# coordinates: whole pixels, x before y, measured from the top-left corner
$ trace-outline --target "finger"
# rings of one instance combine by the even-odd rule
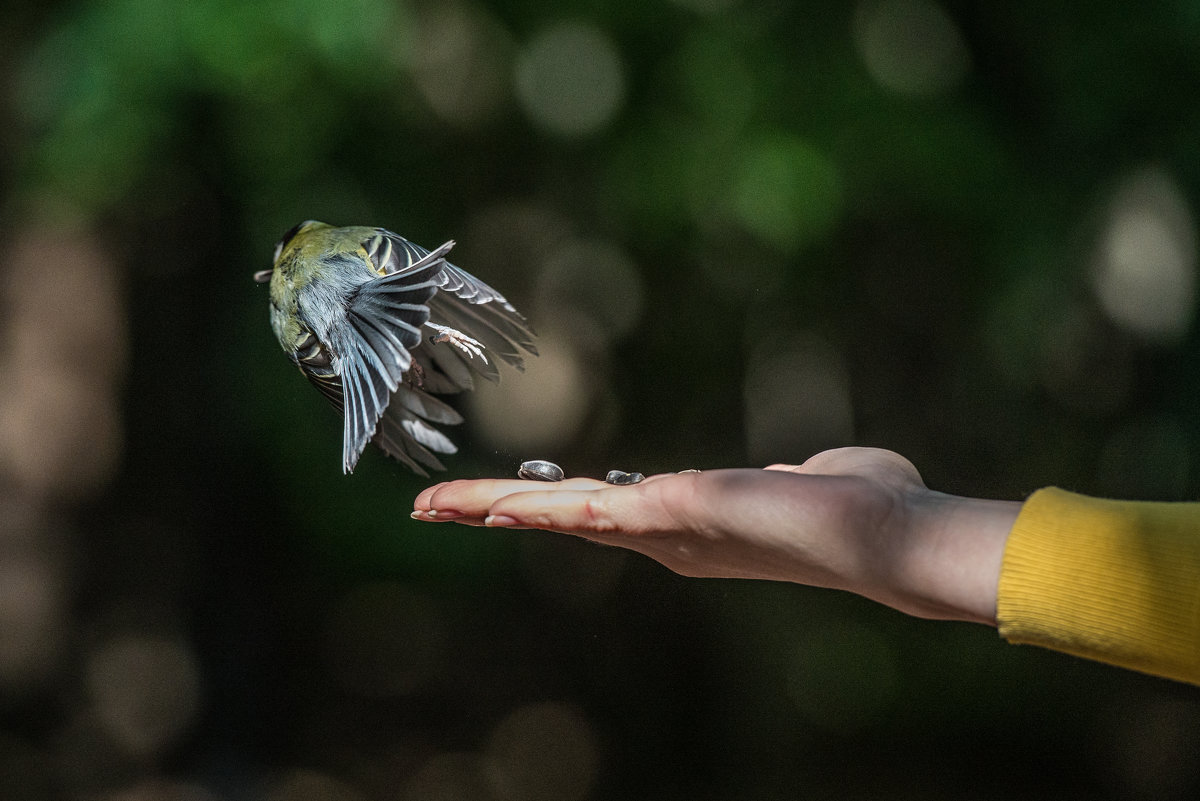
[[[570,489],[587,488],[598,489],[613,485],[587,478],[573,478],[558,482],[538,482],[529,480],[487,479],[461,480],[450,482],[442,482],[423,489],[414,499],[414,511],[424,512],[439,507],[433,503],[434,496],[438,495],[439,501],[463,497],[464,491],[482,495],[499,495],[508,492],[523,490],[532,485],[547,489]],[[647,476],[643,482],[653,482],[676,475],[676,473],[664,473]],[[476,485],[469,489],[459,486],[446,493],[439,494],[439,490],[451,484],[469,484]],[[425,516],[413,516],[425,520]],[[487,481],[487,486],[482,485]]]
[[[780,471],[793,472],[797,471],[800,467],[799,465],[789,464],[772,464],[762,469],[772,471]]]
[[[560,486],[569,482],[549,483],[518,479],[463,479],[454,481],[442,482],[423,489],[414,499],[413,505],[415,511],[427,511],[438,507],[433,501],[435,494],[440,498],[459,497],[465,490],[464,484],[470,487],[472,492],[481,493],[512,492],[532,486]],[[450,485],[456,485],[449,493],[439,495],[440,491]]]
[[[645,477],[642,482],[637,482],[640,484],[650,483],[680,475],[680,473],[668,472],[669,473],[654,474]],[[637,486],[635,485],[622,485],[625,486]],[[609,485],[612,486],[623,486],[621,485]]]
[[[428,495],[419,496],[420,504],[414,505],[421,510],[456,513],[460,516],[484,517],[491,506],[500,498],[516,493],[528,492],[535,489],[542,492],[554,492],[602,489],[608,485],[594,479],[577,478],[556,482],[543,482],[514,479],[459,480],[445,483],[433,488]]]
[[[411,519],[427,522],[456,522],[469,525],[475,523],[482,525],[482,517],[473,518],[463,513],[453,510],[423,509],[415,509],[410,514]]]
[[[648,494],[639,487],[622,486],[600,489],[521,492],[501,497],[490,508],[484,524],[491,526],[528,527],[590,536],[595,535],[610,537],[634,536],[667,528],[670,521],[665,520],[657,504],[647,502]]]
[[[424,489],[418,494],[414,500],[413,505],[415,511],[428,511],[430,508],[430,499],[437,490],[444,486],[445,482],[441,482]]]
[[[448,523],[452,522],[456,524],[474,527],[486,527],[485,518],[481,517],[472,517],[453,514],[438,513],[436,509],[427,511],[415,510],[409,515],[412,519],[424,522],[439,522]],[[514,524],[503,527],[514,529],[530,529],[534,527]]]
[[[611,524],[605,503],[597,503],[597,498],[604,493],[600,490],[544,490],[510,494],[496,500],[489,509],[484,523],[491,526],[513,527],[520,525],[565,532],[580,532],[610,529]]]

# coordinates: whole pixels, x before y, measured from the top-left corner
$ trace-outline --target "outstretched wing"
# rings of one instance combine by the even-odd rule
[[[429,393],[452,393],[472,388],[474,373],[493,381],[498,379],[497,359],[523,370],[522,350],[535,355],[534,334],[524,319],[499,292],[444,259],[454,242],[448,242],[431,252],[391,232],[380,229],[363,243],[371,269],[381,277],[360,285],[348,298],[347,324],[330,333],[330,348],[338,357],[333,369],[308,372],[310,379],[344,414],[343,470],[351,473],[369,440],[419,474],[428,475],[425,468],[444,469],[436,454],[456,453],[455,445],[432,424],[461,424],[461,415]],[[483,347],[483,358],[456,347],[453,338],[429,337],[423,328],[429,321],[476,339]]]
[[[429,301],[430,321],[456,330],[484,344],[486,360],[471,356],[447,342],[427,342],[413,355],[422,369],[424,386],[433,392],[450,393],[473,388],[473,373],[495,382],[499,376],[496,358],[520,370],[524,369],[522,351],[537,355],[533,329],[502,294],[478,278],[448,262],[432,279],[439,291]],[[427,250],[389,231],[377,229],[376,235],[365,245],[374,268],[382,274],[402,273],[431,254]],[[447,243],[433,252],[444,254],[453,243]]]

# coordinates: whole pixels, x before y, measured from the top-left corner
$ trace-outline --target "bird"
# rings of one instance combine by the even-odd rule
[[[308,219],[288,230],[274,247],[273,268],[254,273],[256,283],[269,283],[270,324],[283,350],[300,371],[343,415],[343,472],[352,473],[369,441],[419,475],[446,468],[437,456],[457,453],[457,447],[435,426],[462,424],[462,416],[438,396],[473,389],[475,376],[498,382],[500,361],[524,372],[524,354],[536,355],[535,334],[529,323],[500,292],[445,259],[455,242],[451,240],[430,251],[384,228],[360,226],[340,227]]]

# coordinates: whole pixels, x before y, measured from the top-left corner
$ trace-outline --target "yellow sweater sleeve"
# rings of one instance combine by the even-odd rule
[[[1036,492],[1023,506],[1006,546],[998,590],[997,618],[1001,635],[1010,642],[1033,644],[1169,678],[1200,684],[1200,503],[1123,502],[1095,499],[1052,488]]]

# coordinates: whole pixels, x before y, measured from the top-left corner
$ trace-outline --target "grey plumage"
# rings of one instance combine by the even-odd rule
[[[431,252],[389,231],[377,228],[338,228],[310,221],[294,228],[278,245],[271,280],[272,326],[286,352],[315,386],[344,414],[343,469],[351,473],[369,440],[416,472],[427,476],[426,469],[445,469],[437,455],[456,453],[456,447],[436,426],[462,423],[459,413],[431,393],[450,394],[472,389],[475,374],[492,381],[499,380],[498,360],[523,371],[523,353],[537,355],[532,328],[502,294],[445,259],[454,242],[448,242]]]

